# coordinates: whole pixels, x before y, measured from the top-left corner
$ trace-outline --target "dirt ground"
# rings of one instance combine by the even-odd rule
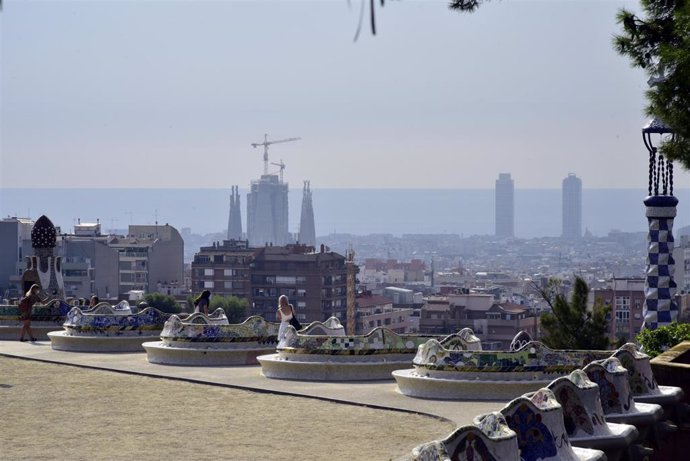
[[[2,424],[0,431],[0,460],[161,460],[390,460],[406,455],[418,444],[447,436],[454,428],[454,424],[423,416],[333,403],[304,398],[265,394],[198,384],[0,357],[0,408]]]

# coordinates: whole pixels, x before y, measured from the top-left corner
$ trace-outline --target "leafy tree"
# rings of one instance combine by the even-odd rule
[[[550,307],[551,311],[541,315],[541,328],[545,333],[541,339],[547,346],[557,349],[569,349],[602,350],[609,347],[607,314],[611,311],[609,307],[602,305],[600,301],[596,301],[591,312],[587,308],[589,288],[582,278],[576,276],[570,301],[559,291],[561,280],[552,279],[546,289],[538,289],[540,294]]]
[[[656,116],[676,134],[673,138],[665,139],[658,150],[669,159],[681,162],[685,168],[690,169],[690,0],[640,0],[646,18],[642,19],[624,8],[619,12],[617,20],[623,27],[623,33],[615,38],[614,43],[618,52],[630,58],[633,66],[643,68],[655,83],[646,93],[648,104],[646,108],[647,115]]]
[[[211,296],[209,311],[211,313],[219,308],[223,309],[230,323],[240,323],[246,319],[249,303],[247,299],[234,296]],[[197,295],[191,295],[187,297],[187,302],[193,311],[194,305],[194,301]]]
[[[450,5],[449,3],[449,8],[452,9],[465,12],[472,12],[476,10],[480,4],[487,0],[451,0]]]
[[[637,335],[636,339],[643,347],[645,353],[653,357],[685,340],[690,340],[690,324],[686,323],[679,323],[675,321],[666,326],[660,327],[654,330],[644,329]]]
[[[170,295],[166,295],[156,292],[152,293],[147,293],[144,298],[149,307],[153,307],[163,312],[176,314],[181,312],[181,308],[175,297]]]
[[[223,309],[230,323],[238,323],[244,321],[246,318],[246,312],[249,305],[247,299],[231,296],[212,296],[210,304],[209,313],[219,308]]]

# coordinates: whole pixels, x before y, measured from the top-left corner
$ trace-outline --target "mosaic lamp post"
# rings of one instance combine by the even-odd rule
[[[644,201],[649,228],[648,237],[648,254],[646,262],[645,301],[643,309],[644,322],[642,328],[652,329],[669,324],[678,318],[678,306],[675,300],[676,284],[674,280],[675,264],[673,257],[674,240],[672,231],[678,200],[673,194],[673,164],[658,153],[657,148],[653,143],[652,136],[664,137],[673,136],[673,132],[658,119],[654,117],[642,130],[643,139],[649,154],[649,170],[648,195]]]

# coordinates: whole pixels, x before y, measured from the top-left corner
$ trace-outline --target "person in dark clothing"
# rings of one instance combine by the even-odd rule
[[[208,311],[210,304],[210,300],[211,294],[209,290],[204,290],[194,301],[195,311],[194,309],[195,314],[199,312],[208,315]]]

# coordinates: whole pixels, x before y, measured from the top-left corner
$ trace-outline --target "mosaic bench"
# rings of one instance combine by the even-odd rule
[[[663,410],[661,405],[635,402],[631,392],[628,377],[628,372],[615,356],[610,358],[593,362],[584,367],[583,371],[587,374],[588,378],[599,386],[601,404],[607,421],[611,422],[629,424],[636,426],[639,432],[638,441],[646,440],[649,435],[655,436],[653,432],[650,434],[650,429],[655,429],[656,423],[663,418]]]
[[[346,335],[342,336],[322,335],[306,335],[296,332],[293,327],[288,327],[285,336],[277,347],[277,353],[258,357],[264,376],[271,378],[317,381],[351,381],[391,379],[391,372],[409,365],[419,346],[430,339],[439,339],[430,335],[398,334],[386,328],[378,327],[365,335]],[[445,339],[455,347],[459,347],[463,340],[459,335],[451,335]]]
[[[683,388],[671,386],[658,385],[653,373],[649,356],[637,350],[636,344],[627,343],[614,352],[612,356],[618,358],[621,364],[627,371],[630,390],[636,402],[659,404],[664,410],[665,418],[680,422],[679,408],[684,396]]]
[[[459,351],[446,348],[431,340],[420,347],[413,361],[413,368],[395,371],[393,375],[397,382],[400,392],[408,396],[436,399],[455,399],[492,400],[509,399],[527,392],[534,391],[546,385],[556,377],[563,376],[581,367],[594,360],[608,357],[611,351],[557,350],[553,350],[538,342],[532,341],[513,351]]]
[[[550,389],[542,388],[535,392],[530,396],[521,396],[509,402],[500,412],[504,417],[509,428],[516,433],[521,460],[528,461],[550,461],[605,460],[606,456],[601,450],[572,446],[565,427],[563,409]],[[484,416],[478,416],[474,422],[480,422]]]
[[[279,323],[266,321],[262,316],[252,316],[239,324],[229,324],[227,318],[219,319],[201,314],[194,314],[187,319],[181,319],[177,316],[172,316],[165,325],[158,341],[144,343],[149,362],[159,364],[193,366],[216,366],[257,364],[256,357],[276,350]],[[305,334],[318,333],[343,334],[344,330],[337,319],[332,318],[324,322],[312,322],[301,330]]]
[[[485,414],[476,424],[461,426],[444,439],[423,444],[414,448],[410,460],[415,461],[466,460],[470,459],[479,460],[520,461],[520,454],[518,446],[517,434],[509,428],[504,416],[498,412]]]
[[[598,385],[591,381],[583,370],[575,370],[568,376],[555,379],[548,386],[563,409],[564,425],[571,444],[578,447],[598,449],[606,453],[608,461],[617,461],[622,458],[629,460],[636,459],[641,459],[643,454],[648,454],[632,445],[639,435],[637,429],[633,425],[607,422],[603,410]]]
[[[73,307],[67,314],[62,331],[55,331],[48,333],[52,348],[56,350],[79,352],[126,352],[143,351],[142,343],[158,337],[166,321],[171,314],[164,313],[152,307],[146,308],[134,314],[125,300],[114,307],[106,303],[102,303],[89,310],[84,311],[77,307]]]

